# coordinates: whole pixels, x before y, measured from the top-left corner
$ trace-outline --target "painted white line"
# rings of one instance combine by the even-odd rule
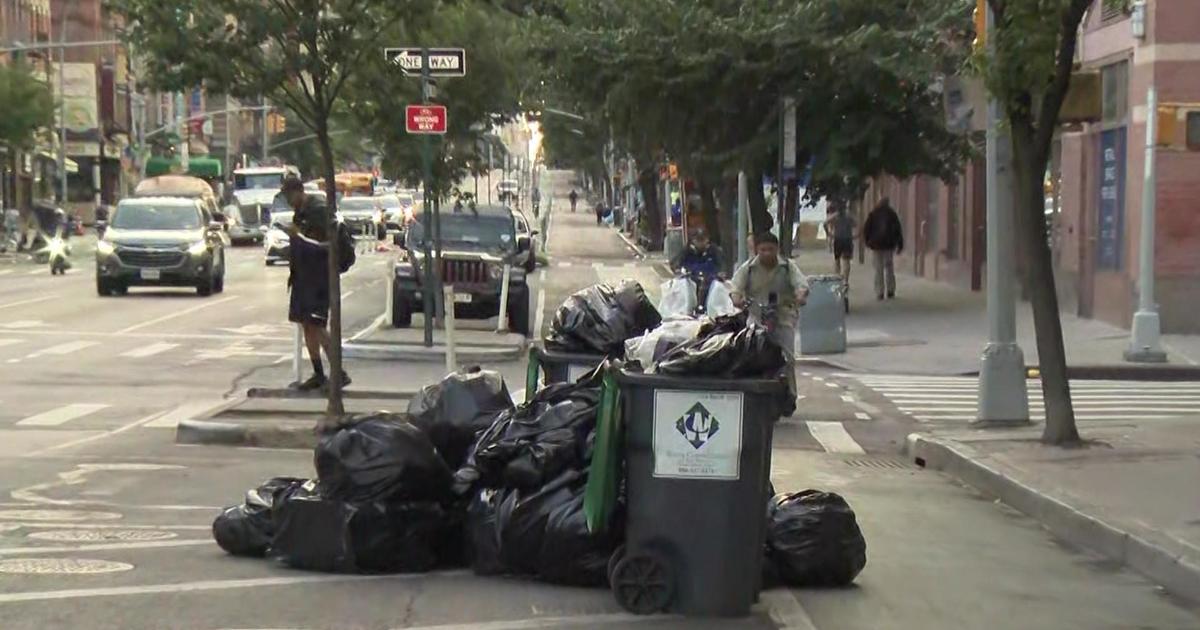
[[[363,337],[370,335],[380,328],[387,320],[389,313],[382,313],[366,327],[351,336],[347,341],[349,342],[353,342]],[[291,355],[288,354],[289,360]]]
[[[26,457],[38,457],[58,450],[62,450],[111,437],[135,428],[160,416],[163,412],[157,412],[143,418],[125,425],[113,430],[41,449],[24,455]]]
[[[823,382],[825,379],[823,377],[817,376],[812,377],[813,380],[819,382]]]
[[[780,630],[819,630],[816,626],[791,589],[784,588],[764,591],[760,594],[760,600],[768,607],[770,619],[775,622]]]
[[[468,571],[451,571],[438,573],[387,575],[312,575],[226,580],[212,580],[176,583],[60,590],[0,593],[0,603],[77,599],[93,597],[112,597],[169,593],[181,593],[318,583],[374,581],[390,580],[395,581],[407,581],[417,579],[426,579],[431,576],[450,577],[469,575]],[[646,617],[653,620],[658,617]]]
[[[542,328],[544,324],[546,293],[545,288],[546,274],[546,270],[542,269],[539,273],[539,283],[538,296],[536,302],[536,308],[534,326],[531,333],[536,337],[540,337],[542,333]]]
[[[6,270],[0,270],[0,276],[3,276],[8,275],[14,273],[14,270],[10,269]]]
[[[855,417],[859,420],[867,421],[871,420],[871,416],[867,412],[859,411],[855,413]]]
[[[828,422],[808,421],[807,425],[811,434],[822,446],[826,452],[833,453],[861,454],[865,452],[847,431],[841,422]]]
[[[850,395],[842,395],[841,398],[844,402],[853,404],[854,400],[854,398]]]
[[[345,300],[352,296],[355,292],[355,290],[345,291],[341,296],[341,300]]]
[[[800,375],[804,377],[810,377],[813,375],[809,372],[800,372]]]
[[[824,384],[828,387],[833,388],[839,388],[840,386],[839,384],[832,382],[827,382]]]
[[[16,424],[20,426],[58,426],[70,421],[96,412],[110,406],[105,404],[70,404],[19,420]]]
[[[185,525],[179,524],[157,525],[133,525],[122,523],[76,523],[54,522],[4,522],[0,523],[0,528],[11,525],[27,529],[50,529],[59,530],[63,529],[104,530],[104,529],[166,531],[175,530],[200,531],[211,532],[211,525]]]
[[[1185,408],[1145,407],[1096,408],[1075,405],[1074,407],[1077,417],[1114,417],[1118,418],[1127,417],[1135,417],[1128,414],[1175,414],[1184,416],[1193,414],[1196,410]],[[977,407],[964,405],[962,406],[897,407],[907,413],[956,413],[976,411]],[[1040,415],[1044,413],[1044,405],[1031,403],[1030,406],[1031,412]]]
[[[407,626],[402,629],[398,628],[392,630],[533,630],[575,627],[596,627],[617,624],[621,627],[636,625],[667,622],[678,617],[671,615],[636,616],[622,613],[599,614],[570,617],[553,617],[447,624],[416,626]]]
[[[148,428],[166,428],[175,429],[182,420],[189,420],[203,415],[228,403],[225,399],[187,402],[161,416],[148,422],[144,426]]]
[[[31,304],[42,302],[54,299],[58,296],[56,295],[50,295],[33,298],[4,304],[0,304],[0,310]]]
[[[238,299],[238,296],[230,296],[215,300],[208,300],[201,304],[160,317],[139,323],[120,330],[115,334],[125,334],[139,330],[176,318],[191,314],[204,309]]]
[[[17,344],[23,341],[20,339],[8,338],[0,339],[0,347]]]
[[[151,356],[179,347],[179,344],[169,343],[157,343],[135,349],[121,354],[120,357],[143,358]]]
[[[210,540],[203,540],[148,541],[144,542],[116,543],[70,546],[35,546],[0,548],[0,556],[18,556],[57,553],[67,553],[118,550],[147,549],[207,545],[215,544]]]
[[[37,269],[30,271],[25,275],[32,276],[42,275],[46,273],[46,269]]]

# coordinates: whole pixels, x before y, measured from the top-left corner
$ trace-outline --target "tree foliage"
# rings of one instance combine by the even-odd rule
[[[0,66],[0,127],[0,144],[10,149],[26,149],[33,145],[38,130],[53,126],[54,104],[52,96],[47,84],[35,77],[28,65],[21,62],[6,66]]]

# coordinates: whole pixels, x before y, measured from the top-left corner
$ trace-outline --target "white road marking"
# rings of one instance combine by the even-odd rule
[[[832,382],[827,382],[824,384],[828,387],[833,388],[839,388],[840,386],[839,384]]]
[[[35,591],[0,593],[0,603],[77,599],[93,597],[110,597],[195,592],[318,583],[376,581],[386,580],[403,581],[426,579],[431,576],[454,577],[468,575],[467,571],[456,571],[415,574],[387,575],[311,575],[225,580],[211,580],[176,583],[45,591]],[[661,617],[645,617],[649,619],[661,619]]]
[[[871,420],[871,416],[867,412],[859,411],[855,413],[855,417],[859,420],[867,421]]]
[[[21,300],[4,304],[0,304],[0,310],[10,308],[31,304],[47,301],[57,298],[57,295],[50,295],[22,300]]]
[[[822,377],[818,376],[814,376],[813,378],[812,376],[812,380],[819,382],[823,382],[825,379]]]
[[[44,269],[34,269],[36,270],[29,271],[26,275],[30,276],[34,276],[46,274],[48,272]]]
[[[0,556],[18,556],[51,553],[68,553],[113,550],[145,549],[209,545],[213,542],[207,539],[201,540],[149,541],[144,542],[112,543],[70,546],[31,546],[4,548],[0,548]]]
[[[825,451],[830,453],[863,454],[864,450],[845,429],[844,425],[840,422],[810,421],[806,423],[812,436],[821,444]]]
[[[61,344],[40,350],[30,354],[25,358],[35,358],[41,356],[50,355],[61,356],[73,353],[94,346],[99,345],[99,342],[91,341],[75,341]]]
[[[18,344],[23,341],[19,339],[8,338],[0,339],[0,347]]]
[[[10,269],[6,270],[0,270],[0,276],[3,276],[8,275],[14,273],[14,270]]]
[[[180,310],[170,314],[133,325],[117,331],[117,334],[123,334],[132,332],[158,324],[175,318],[180,317],[194,313],[200,310],[238,299],[238,296],[230,296],[215,300],[208,300],[203,303],[187,309]]]
[[[229,403],[227,400],[215,400],[195,401],[183,404],[157,418],[147,422],[144,426],[148,428],[166,428],[175,429],[180,422],[201,416]]]
[[[121,354],[120,357],[143,358],[151,356],[179,347],[179,344],[169,343],[156,343],[129,351]]]
[[[18,421],[15,425],[22,426],[58,426],[70,421],[99,411],[108,407],[108,404],[84,404],[80,403],[62,406]]]
[[[160,416],[164,412],[157,412],[138,420],[115,429],[99,434],[86,437],[45,448],[26,454],[25,457],[38,457],[48,453],[69,448],[114,436],[134,428],[152,420]]]
[[[355,290],[351,290],[346,292],[342,293],[341,298],[343,301],[347,299],[355,293]]]
[[[844,402],[853,404],[854,400],[853,397],[850,395],[842,395],[841,398]]]

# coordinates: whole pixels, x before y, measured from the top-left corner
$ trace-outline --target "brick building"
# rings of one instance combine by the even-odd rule
[[[28,210],[33,199],[48,196],[54,174],[54,139],[47,133],[40,138],[32,151],[8,151],[0,146],[0,208],[17,208]],[[0,0],[0,47],[6,48],[48,41],[51,31],[49,0]],[[15,53],[0,53],[0,65],[12,64],[18,57],[33,68],[35,74],[50,82],[50,68],[46,62],[45,50]]]
[[[1161,106],[1190,105],[1200,110],[1200,3],[1195,0],[1147,0],[1144,37],[1134,37],[1133,21],[1127,12],[1103,10],[1098,1],[1084,21],[1077,57],[1083,68],[1101,72],[1102,120],[1063,131],[1056,140],[1047,185],[1046,211],[1052,227],[1053,260],[1063,309],[1127,327],[1138,301],[1139,230],[1143,182],[1147,88],[1154,82]],[[985,283],[986,227],[985,163],[979,159],[969,165],[955,183],[946,184],[925,176],[902,181],[884,177],[874,182],[863,202],[867,206],[887,195],[904,222],[908,247],[896,264],[900,270],[979,291]],[[1200,317],[1195,316],[1195,305],[1200,304],[1200,138],[1189,149],[1185,138],[1200,133],[1200,112],[1178,132],[1183,144],[1157,149],[1155,274],[1157,298],[1164,332],[1200,333]]]

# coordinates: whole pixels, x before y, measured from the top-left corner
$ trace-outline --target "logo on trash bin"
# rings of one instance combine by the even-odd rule
[[[707,408],[697,403],[676,421],[676,429],[697,451],[719,431],[720,424]]]

